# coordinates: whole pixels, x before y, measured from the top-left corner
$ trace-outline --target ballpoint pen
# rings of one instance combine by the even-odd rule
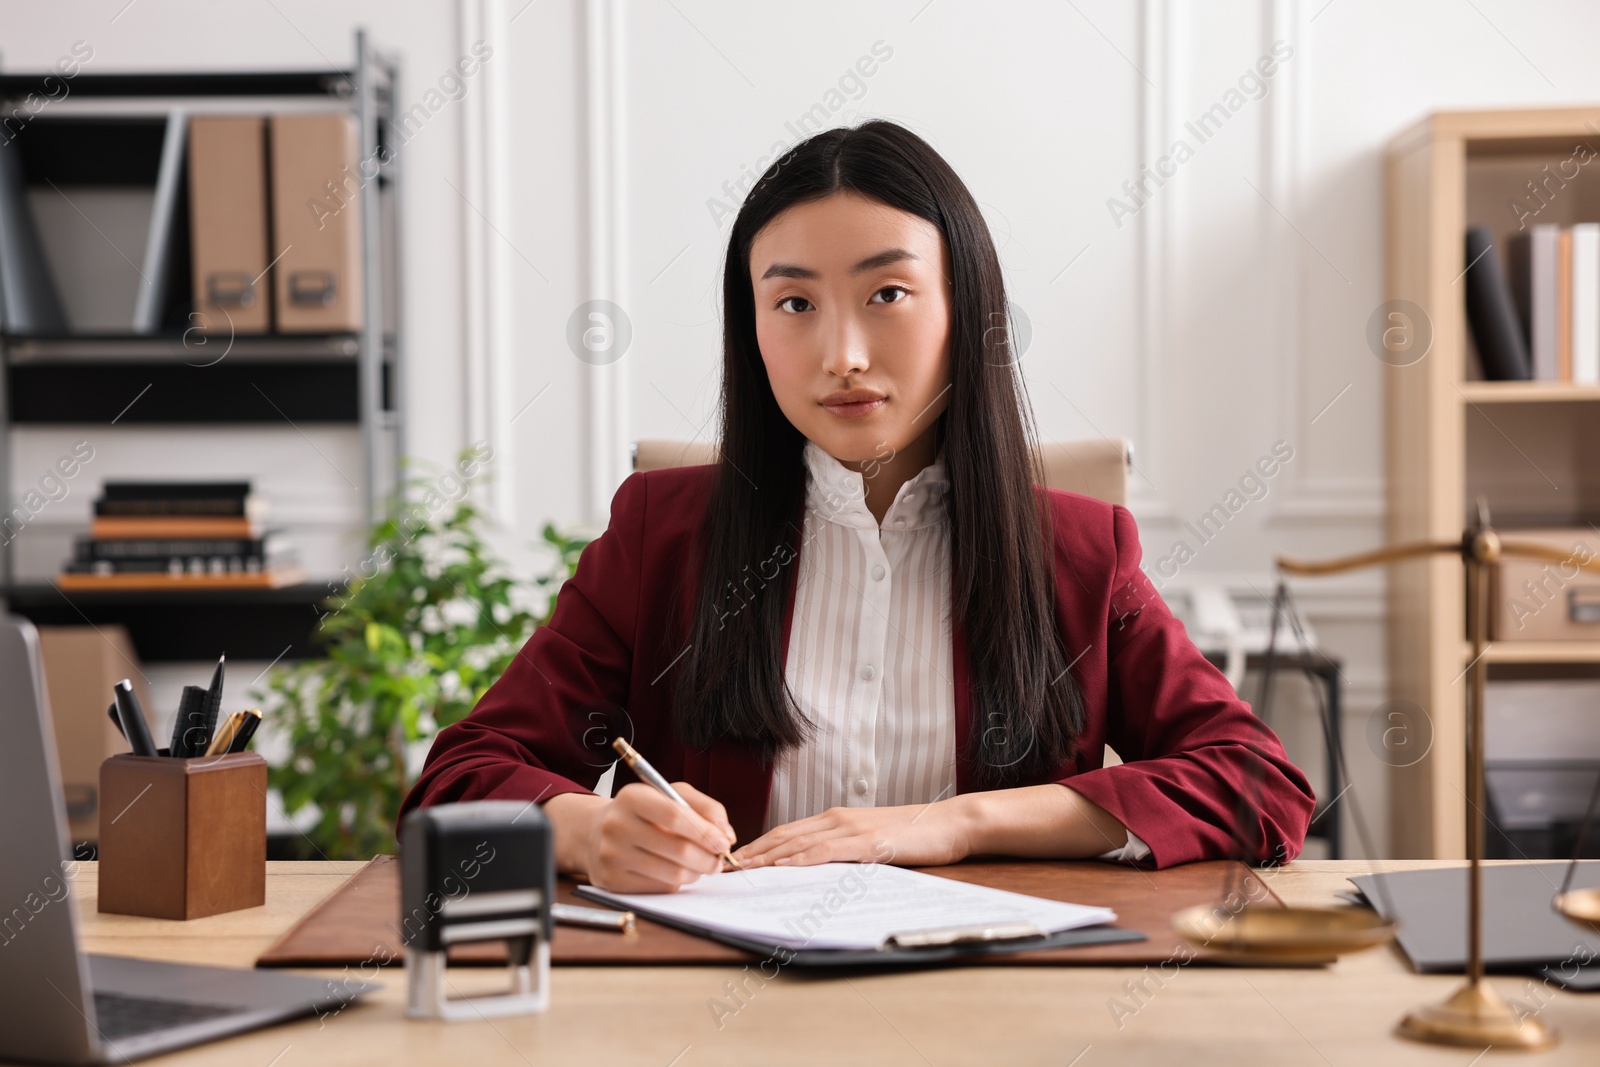
[[[215,737],[218,724],[223,687],[225,660],[225,654],[219,657],[210,685],[206,691],[203,722],[204,736],[196,741],[194,746],[197,754],[208,750],[211,742]]]
[[[205,756],[209,756],[225,754],[229,751],[234,738],[246,719],[246,712],[236,711],[231,714],[214,733],[204,753]]]
[[[551,905],[551,917],[558,923],[616,930],[624,933],[634,933],[636,928],[635,912],[589,907],[556,902]]]
[[[652,765],[623,738],[619,737],[613,741],[612,746],[633,771],[643,780],[663,793],[671,800],[689,811],[694,812],[693,808]],[[719,854],[724,861],[736,868],[743,869],[743,865],[733,857],[730,851],[725,849]]]
[[[230,753],[243,752],[262,720],[262,713],[256,709],[250,709],[241,713],[243,720],[226,751]]]
[[[114,685],[114,690],[119,723],[130,744],[133,755],[156,756],[158,752],[150,735],[146,721],[129,679],[123,679]]]

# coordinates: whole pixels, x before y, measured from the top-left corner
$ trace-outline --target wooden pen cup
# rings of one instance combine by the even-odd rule
[[[106,759],[100,767],[99,912],[187,920],[265,904],[267,763],[257,752],[244,752],[184,759],[120,754]]]

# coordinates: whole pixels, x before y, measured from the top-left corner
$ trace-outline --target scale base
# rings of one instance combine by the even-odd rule
[[[1559,1033],[1535,1015],[1519,1016],[1506,1000],[1484,981],[1470,981],[1444,1001],[1417,1009],[1407,1014],[1396,1028],[1399,1035],[1421,1042],[1472,1047],[1488,1046],[1532,1051],[1552,1048],[1559,1043]]]

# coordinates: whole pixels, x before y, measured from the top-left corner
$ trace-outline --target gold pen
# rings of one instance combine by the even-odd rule
[[[634,912],[588,907],[557,902],[551,905],[551,917],[558,923],[616,930],[628,934],[636,932],[636,917]]]
[[[660,791],[673,801],[687,810],[698,815],[693,808],[652,765],[623,738],[619,737],[613,741],[612,746],[633,771],[642,779]],[[737,869],[744,869],[742,864],[733,857],[730,851],[725,849],[719,854],[723,860]]]
[[[227,752],[234,738],[244,721],[246,713],[241,711],[232,712],[212,739],[205,752],[205,756],[221,755]]]

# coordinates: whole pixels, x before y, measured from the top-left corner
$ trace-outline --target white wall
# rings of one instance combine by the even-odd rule
[[[1013,293],[1035,330],[1024,368],[1043,436],[1127,435],[1136,443],[1134,501],[1152,574],[1175,590],[1199,580],[1268,593],[1273,554],[1325,555],[1367,547],[1383,539],[1380,366],[1363,341],[1366,318],[1382,300],[1382,153],[1386,139],[1434,108],[1587,103],[1600,94],[1600,69],[1591,60],[1600,8],[1579,2],[1303,0],[1009,2],[811,0],[802,9],[719,0],[476,0],[404,4],[354,0],[274,0],[273,4],[136,0],[50,6],[3,0],[5,67],[44,67],[80,38],[94,44],[93,69],[315,67],[347,62],[355,24],[404,57],[408,96],[417,96],[478,39],[495,49],[482,74],[407,146],[405,310],[412,451],[442,462],[465,442],[485,437],[499,447],[501,482],[493,497],[511,552],[533,540],[544,520],[601,522],[635,436],[710,437],[718,370],[718,275],[728,228],[706,205],[760,158],[876,44],[893,51],[833,122],[883,115],[911,126],[944,152],[984,205]],[[1349,749],[1363,808],[1385,840],[1383,769],[1362,738],[1383,686],[1381,577],[1365,575],[1296,587],[1328,649],[1345,660]],[[564,337],[573,309],[594,297],[617,301],[633,324],[632,347],[615,365],[595,369],[572,356]],[[1203,547],[1185,530],[1281,439],[1295,458]],[[1246,99],[1203,144],[1185,130],[1281,40],[1290,47],[1259,100]],[[1183,135],[1196,150],[1135,214],[1116,225],[1106,202]],[[309,452],[262,473],[289,495],[323,477]],[[1303,721],[1282,728],[1306,763],[1320,761],[1314,735]],[[139,430],[104,432],[109,454],[137,455]],[[1183,537],[1196,552],[1174,575],[1173,545]]]

